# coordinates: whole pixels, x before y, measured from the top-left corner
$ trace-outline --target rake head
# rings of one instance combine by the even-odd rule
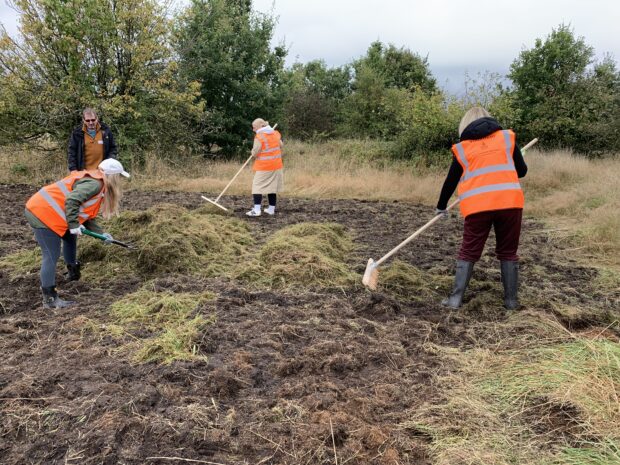
[[[362,280],[363,284],[372,290],[376,290],[378,282],[378,278],[379,272],[378,267],[371,257],[368,261]]]
[[[213,205],[214,205],[227,212],[229,212],[229,210],[223,206],[208,198],[204,196],[201,196],[201,198],[209,202]]]

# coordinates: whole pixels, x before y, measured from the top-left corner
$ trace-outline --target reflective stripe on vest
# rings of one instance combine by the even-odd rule
[[[97,171],[75,171],[65,178],[42,188],[28,200],[26,207],[29,211],[51,230],[61,236],[65,234],[68,228],[67,220],[65,212],[65,208],[66,200],[72,191],[75,182],[87,176],[94,179],[103,180],[103,175]],[[77,219],[80,224],[97,216],[104,194],[103,187],[100,192],[87,201],[80,205]]]
[[[459,182],[458,195],[461,202],[460,208],[463,216],[483,211],[513,208],[523,208],[523,195],[516,171],[512,154],[514,150],[514,133],[509,130],[500,130],[482,139],[464,141],[453,146],[453,153],[463,169],[463,174]]]

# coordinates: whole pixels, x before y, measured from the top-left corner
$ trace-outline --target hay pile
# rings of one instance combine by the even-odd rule
[[[242,279],[255,284],[281,288],[297,286],[312,287],[329,287],[351,285],[360,277],[351,272],[346,260],[354,245],[342,225],[331,223],[302,223],[284,228],[270,237],[259,252],[254,263],[244,268],[237,276]]]
[[[177,205],[159,204],[145,211],[124,213],[107,223],[106,228],[113,236],[136,245],[137,250],[133,251],[114,246],[107,246],[96,239],[86,238],[80,242],[80,260],[87,264],[84,275],[88,279],[98,279],[130,273],[148,277],[169,273],[198,274],[205,276],[227,275],[235,264],[247,254],[248,246],[253,242],[247,227],[242,221],[217,215],[206,214],[199,210],[191,212]]]

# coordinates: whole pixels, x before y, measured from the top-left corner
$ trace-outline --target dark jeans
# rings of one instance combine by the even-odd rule
[[[475,262],[479,260],[482,254],[484,246],[489,234],[491,227],[493,227],[496,235],[496,255],[499,260],[518,261],[517,251],[519,242],[522,218],[522,209],[505,209],[499,210],[482,212],[466,216],[464,224],[463,240],[458,257],[462,261]]]
[[[270,193],[272,194],[268,194],[268,199],[270,207],[271,206],[276,206],[276,202],[277,196],[276,198],[276,193]],[[262,194],[253,194],[253,198],[255,206],[256,205],[260,205],[262,202],[262,198],[263,198]]]
[[[41,287],[50,287],[55,286],[55,277],[56,265],[60,255],[62,241],[62,250],[65,263],[74,265],[77,261],[77,236],[72,234],[68,230],[62,238],[57,234],[48,228],[33,228],[35,238],[42,250],[42,264],[40,273]]]

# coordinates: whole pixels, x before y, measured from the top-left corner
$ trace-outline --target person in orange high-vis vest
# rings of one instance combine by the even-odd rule
[[[84,228],[103,234],[111,241],[112,236],[103,232],[94,220],[101,209],[104,217],[108,218],[117,213],[121,196],[119,176],[130,177],[119,161],[110,158],[102,161],[95,170],[72,171],[68,176],[42,188],[26,202],[25,216],[34,232],[35,238],[42,249],[42,264],[40,274],[44,308],[62,308],[74,303],[60,299],[56,290],[56,280],[55,271],[62,247],[63,256],[68,270],[68,280],[78,280],[80,276],[80,264],[77,260],[77,236],[81,235]]]
[[[496,256],[500,260],[501,276],[504,289],[504,306],[509,309],[518,309],[518,248],[524,202],[524,196],[519,181],[527,172],[527,168],[516,142],[514,131],[503,129],[482,107],[473,107],[463,117],[459,126],[460,142],[452,147],[453,161],[443,186],[436,212],[446,214],[447,203],[457,187],[461,212],[464,218],[463,240],[456,265],[455,283],[449,297],[441,303],[454,309],[460,307],[473,270],[474,263],[479,259],[492,226],[496,236]]]
[[[278,192],[282,191],[283,187],[283,178],[282,145],[281,135],[278,131],[271,127],[267,121],[259,118],[253,121],[252,128],[255,133],[254,142],[251,155],[255,157],[253,168],[255,172],[252,187],[253,201],[254,205],[252,209],[246,213],[249,216],[261,216],[261,210],[263,195],[267,194],[269,206],[263,211],[269,215],[274,215]]]

